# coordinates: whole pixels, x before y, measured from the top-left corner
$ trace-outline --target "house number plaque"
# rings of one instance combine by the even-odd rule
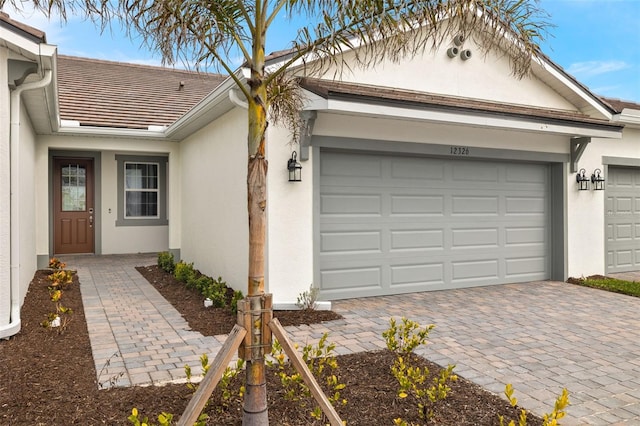
[[[451,155],[462,156],[467,156],[471,153],[469,147],[463,146],[451,146],[450,149],[450,153]]]

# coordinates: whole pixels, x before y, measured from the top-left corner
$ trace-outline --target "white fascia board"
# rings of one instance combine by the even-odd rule
[[[236,107],[229,98],[229,91],[238,87],[233,78],[229,77],[185,114],[167,128],[164,133],[167,138],[175,140],[180,140],[210,123],[218,117]],[[235,73],[236,77],[245,82],[243,74],[243,69],[239,68]]]
[[[486,127],[531,132],[604,138],[620,139],[622,135],[621,131],[602,129],[595,129],[586,127],[550,123],[550,124],[531,121],[523,119],[495,116],[484,114],[462,113],[446,111],[425,110],[361,103],[357,103],[339,100],[329,100],[327,112],[340,112],[354,114],[402,119],[426,121],[451,124],[455,124],[476,127]]]
[[[53,56],[56,52],[57,46],[44,43],[40,43],[28,40],[14,32],[0,26],[0,45],[5,45],[10,50],[28,59],[40,62],[40,58]]]
[[[131,138],[140,139],[167,140],[166,132],[162,131],[137,129],[108,128],[106,127],[80,126],[76,125],[74,121],[62,121],[57,131],[57,134],[75,136],[111,137],[114,138]]]
[[[612,113],[601,103],[597,101],[596,96],[578,85],[568,77],[565,73],[560,71],[552,64],[542,59],[543,58],[534,57],[534,62],[538,64],[542,69],[542,71],[547,73],[557,80],[577,96],[589,104],[605,118],[611,120],[612,118]]]
[[[640,110],[624,108],[621,113],[614,115],[612,119],[613,122],[618,123],[624,124],[630,127],[636,128],[640,127]]]

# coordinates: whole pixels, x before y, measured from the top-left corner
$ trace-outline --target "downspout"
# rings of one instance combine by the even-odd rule
[[[53,74],[52,70],[46,70],[43,78],[37,81],[20,85],[11,92],[10,99],[10,286],[11,302],[10,321],[8,325],[0,327],[0,338],[6,338],[17,334],[21,328],[20,311],[21,307],[19,273],[20,246],[19,195],[18,187],[19,177],[19,149],[21,97],[22,92],[46,87],[51,83]]]

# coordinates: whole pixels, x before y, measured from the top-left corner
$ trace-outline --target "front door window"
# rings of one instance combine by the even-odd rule
[[[84,166],[76,164],[71,164],[62,167],[61,174],[61,185],[62,211],[70,212],[71,211],[86,211],[86,169]]]

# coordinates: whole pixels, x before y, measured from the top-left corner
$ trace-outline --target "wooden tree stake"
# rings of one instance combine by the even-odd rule
[[[248,331],[236,324],[232,330],[208,371],[179,420],[178,426],[191,426],[196,422],[213,391],[217,385],[230,362],[235,352],[239,347]]]

